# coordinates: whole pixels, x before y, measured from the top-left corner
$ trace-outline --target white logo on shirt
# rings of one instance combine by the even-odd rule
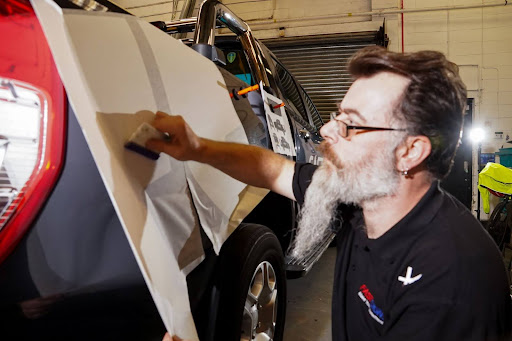
[[[420,279],[421,279],[422,275],[422,274],[417,275],[413,277],[410,276],[412,276],[413,268],[409,266],[407,269],[407,271],[405,277],[401,276],[398,276],[398,281],[403,282],[404,287],[406,285],[408,285],[414,283]]]

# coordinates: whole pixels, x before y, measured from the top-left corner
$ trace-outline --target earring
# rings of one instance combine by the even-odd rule
[[[405,177],[409,176],[408,175],[408,168],[405,168],[405,169],[401,171],[401,175],[403,175]]]

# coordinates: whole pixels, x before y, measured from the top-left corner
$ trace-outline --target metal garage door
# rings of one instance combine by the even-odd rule
[[[318,109],[325,123],[329,120],[329,113],[337,110],[336,104],[342,100],[352,81],[346,69],[347,60],[359,49],[371,45],[388,45],[382,28],[377,31],[315,36],[295,37],[265,40],[265,44],[290,71],[305,89]]]

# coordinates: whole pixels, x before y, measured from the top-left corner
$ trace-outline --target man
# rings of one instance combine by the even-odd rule
[[[439,187],[439,181],[449,173],[460,138],[467,93],[455,65],[446,60],[441,53],[429,51],[401,54],[389,52],[382,48],[372,47],[361,50],[350,60],[349,69],[355,80],[339,107],[339,113],[321,129],[324,163],[319,168],[306,164],[296,164],[267,150],[256,147],[212,141],[197,137],[181,118],[158,113],[154,122],[156,128],[172,135],[172,142],[150,141],[147,147],[167,153],[180,160],[193,160],[210,164],[231,176],[251,185],[268,188],[303,204],[293,255],[299,259],[316,242],[320,240],[330,224],[338,225],[338,252],[335,273],[332,308],[333,340],[505,340],[511,337],[512,313],[507,276],[499,252],[488,235],[465,207]]]

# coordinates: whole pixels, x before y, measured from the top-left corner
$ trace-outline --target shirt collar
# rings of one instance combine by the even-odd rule
[[[376,239],[369,239],[364,228],[364,221],[361,208],[356,212],[351,220],[352,227],[354,228],[357,236],[356,240],[362,243],[362,247],[368,251],[374,252],[381,257],[388,258],[392,258],[402,249],[408,246],[408,241],[414,238],[423,231],[425,226],[431,222],[440,208],[445,194],[439,187],[439,181],[435,180],[431,185],[427,192],[410,212],[383,235]]]

